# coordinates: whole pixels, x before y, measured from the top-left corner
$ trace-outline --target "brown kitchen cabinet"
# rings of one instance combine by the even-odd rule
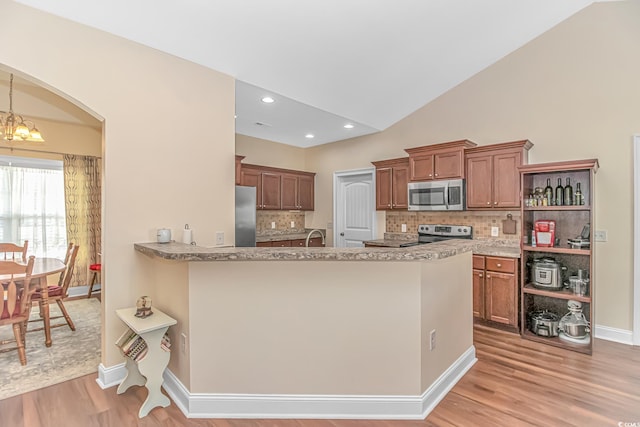
[[[237,185],[241,185],[241,169],[242,165],[241,163],[245,156],[235,155],[235,184]]]
[[[561,318],[568,313],[568,301],[573,300],[582,303],[582,313],[593,329],[595,294],[595,253],[594,236],[595,212],[594,208],[595,196],[595,174],[599,166],[598,159],[587,159],[520,166],[519,170],[521,175],[521,191],[523,198],[532,193],[536,187],[545,188],[548,179],[555,184],[560,177],[564,185],[568,177],[575,188],[580,182],[584,200],[582,205],[542,206],[527,206],[523,202],[521,208],[521,231],[523,238],[521,258],[521,312],[520,331],[523,338],[592,355],[593,343],[593,331],[581,342],[553,337],[539,336],[530,330],[528,314],[535,311],[547,310],[556,314]],[[568,285],[568,277],[576,274],[579,269],[588,272],[589,281],[585,295],[576,295],[569,289],[550,290],[532,286],[532,268],[534,260],[549,256],[566,269],[564,283]],[[555,237],[558,243],[551,246],[532,245],[531,233],[537,220],[555,221]],[[590,246],[586,247],[572,247],[567,240],[581,235],[583,230],[588,225]]]
[[[242,164],[240,174],[241,185],[257,187],[257,196],[256,201],[257,209],[268,210],[314,210],[314,183],[315,173],[276,168],[247,164]]]
[[[281,190],[282,198],[281,209],[286,210],[314,210],[314,174],[308,173],[283,173],[281,177]]]
[[[506,143],[496,144],[471,148],[465,151],[466,167],[466,204],[468,210],[501,209],[508,209],[519,208],[521,203],[520,188],[520,174],[518,167],[528,162],[528,152],[532,145],[528,139]]]
[[[281,240],[262,242],[257,242],[256,245],[258,247],[305,247],[306,239],[295,239],[291,240]],[[322,247],[326,246],[322,243],[322,237],[314,237],[309,240],[309,247]]]
[[[252,186],[257,188],[256,195],[256,203],[257,209],[268,210],[277,210],[281,209],[281,174],[269,170],[265,170],[260,167],[244,164],[241,169],[241,185],[246,186]]]
[[[406,149],[405,150],[409,155],[409,181],[426,181],[431,180],[465,178],[464,153],[465,149],[475,147],[476,144],[468,140],[462,140],[444,143]]]
[[[473,255],[473,314],[475,318],[517,330],[518,326],[518,287],[517,260],[513,258]]]
[[[371,162],[376,168],[376,210],[403,209],[408,209],[408,191],[407,187],[409,174],[409,158],[408,157]]]

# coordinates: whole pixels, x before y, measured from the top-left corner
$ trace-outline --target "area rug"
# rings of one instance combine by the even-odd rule
[[[27,359],[27,366],[20,365],[17,351],[0,353],[0,400],[96,372],[101,358],[100,302],[95,298],[66,301],[65,306],[76,326],[76,331],[71,331],[67,325],[52,329],[53,346],[46,348],[44,341],[44,331],[28,332],[26,337]],[[0,340],[13,338],[12,326],[1,326],[0,331]],[[55,302],[51,307],[51,315],[56,316],[61,314]],[[31,319],[38,317],[38,308],[34,306]],[[28,327],[35,328],[41,326],[40,322],[31,322]],[[52,323],[64,322],[63,318],[52,320]]]

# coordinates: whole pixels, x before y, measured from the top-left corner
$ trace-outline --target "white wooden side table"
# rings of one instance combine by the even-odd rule
[[[130,329],[141,337],[147,344],[147,354],[137,362],[133,358],[125,355],[127,375],[116,391],[121,394],[134,385],[145,386],[149,394],[139,410],[139,419],[145,416],[156,406],[166,407],[170,405],[170,399],[161,392],[163,380],[163,373],[170,359],[170,352],[160,347],[164,335],[170,326],[175,325],[177,321],[156,308],[152,308],[153,314],[146,318],[135,317],[136,307],[115,310],[117,315]]]

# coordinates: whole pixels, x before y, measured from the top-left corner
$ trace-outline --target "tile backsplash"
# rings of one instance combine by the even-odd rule
[[[519,240],[521,232],[521,219],[519,211],[473,211],[451,212],[419,212],[397,211],[386,211],[386,232],[391,233],[402,233],[402,224],[406,224],[408,233],[416,233],[419,224],[431,223],[463,225],[468,225],[473,227],[473,238],[494,238]],[[516,234],[503,234],[502,221],[506,219],[509,212],[513,219],[517,221],[516,230]],[[491,236],[491,227],[499,227],[499,236]]]
[[[305,212],[277,211],[279,210],[268,211],[258,210],[256,214],[256,234],[274,234],[297,233],[301,233],[305,231]],[[272,226],[272,222],[275,223],[275,230]],[[294,227],[290,227],[293,220]]]

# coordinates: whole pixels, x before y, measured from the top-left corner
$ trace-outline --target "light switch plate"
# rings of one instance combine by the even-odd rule
[[[406,232],[407,230],[407,225],[405,224],[401,224],[401,230],[402,232]]]
[[[224,232],[219,231],[217,232],[216,233],[216,245],[223,245],[224,243]]]
[[[594,234],[595,241],[600,242],[606,242],[608,238],[607,235],[607,231],[605,230],[596,230]]]
[[[295,221],[291,221],[291,228],[295,228]]]
[[[276,228],[276,224],[275,222],[271,222],[271,228],[274,229]]]
[[[499,227],[495,226],[492,226],[491,229],[491,236],[494,237],[498,237],[499,235]]]

